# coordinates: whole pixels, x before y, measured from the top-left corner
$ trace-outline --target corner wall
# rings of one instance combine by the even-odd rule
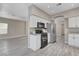
[[[7,23],[8,25],[8,33],[6,34],[0,35],[0,39],[4,39],[11,38],[21,37],[26,35],[26,22],[22,21],[12,20],[13,19],[0,18],[0,22],[3,23]]]

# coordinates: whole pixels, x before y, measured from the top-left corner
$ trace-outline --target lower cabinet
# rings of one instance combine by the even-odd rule
[[[79,47],[79,34],[70,34],[68,38],[68,44],[72,46]]]
[[[41,45],[41,35],[30,35],[29,44],[29,48],[35,51],[39,49],[40,49]]]

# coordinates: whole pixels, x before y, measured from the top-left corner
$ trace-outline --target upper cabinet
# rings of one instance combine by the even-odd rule
[[[69,18],[68,23],[69,26],[67,27],[72,28],[79,28],[79,16],[75,17]]]
[[[37,18],[34,16],[30,16],[30,27],[37,27]]]
[[[49,23],[51,22],[47,20],[37,16],[32,16],[34,15],[30,16],[30,27],[37,27],[37,22],[41,22],[45,24],[45,28],[47,28],[47,23]]]

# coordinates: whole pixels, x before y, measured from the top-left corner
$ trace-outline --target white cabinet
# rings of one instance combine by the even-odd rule
[[[73,34],[69,34],[68,39],[68,44],[72,46],[76,45],[73,43],[75,42],[74,35]]]
[[[33,16],[31,16],[30,19],[30,27],[37,27],[37,18]]]
[[[79,17],[76,18],[78,19],[74,21],[76,21],[77,27],[79,27]]]
[[[69,27],[75,27],[75,20],[74,19],[76,18],[69,18],[69,19],[68,23]]]
[[[78,28],[79,26],[79,17],[78,16],[76,17],[69,18],[68,23],[69,27],[76,28]]]
[[[78,47],[79,47],[79,35],[75,35],[75,39],[74,43],[75,41],[75,46]]]
[[[41,45],[41,35],[30,35],[29,44],[29,48],[35,51],[39,49],[40,49]]]
[[[45,24],[45,28],[47,28],[47,23],[49,23],[51,22],[47,20],[36,16],[31,15],[33,16],[30,16],[30,27],[37,27],[37,22],[41,22]]]
[[[77,47],[79,47],[79,34],[70,34],[68,38],[69,38],[68,41],[69,45]]]

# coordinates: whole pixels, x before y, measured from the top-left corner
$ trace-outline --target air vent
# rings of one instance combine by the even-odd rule
[[[60,3],[56,4],[56,6],[61,6],[62,4],[63,3]]]
[[[58,15],[60,16],[55,16],[54,18],[64,17],[64,15]]]

